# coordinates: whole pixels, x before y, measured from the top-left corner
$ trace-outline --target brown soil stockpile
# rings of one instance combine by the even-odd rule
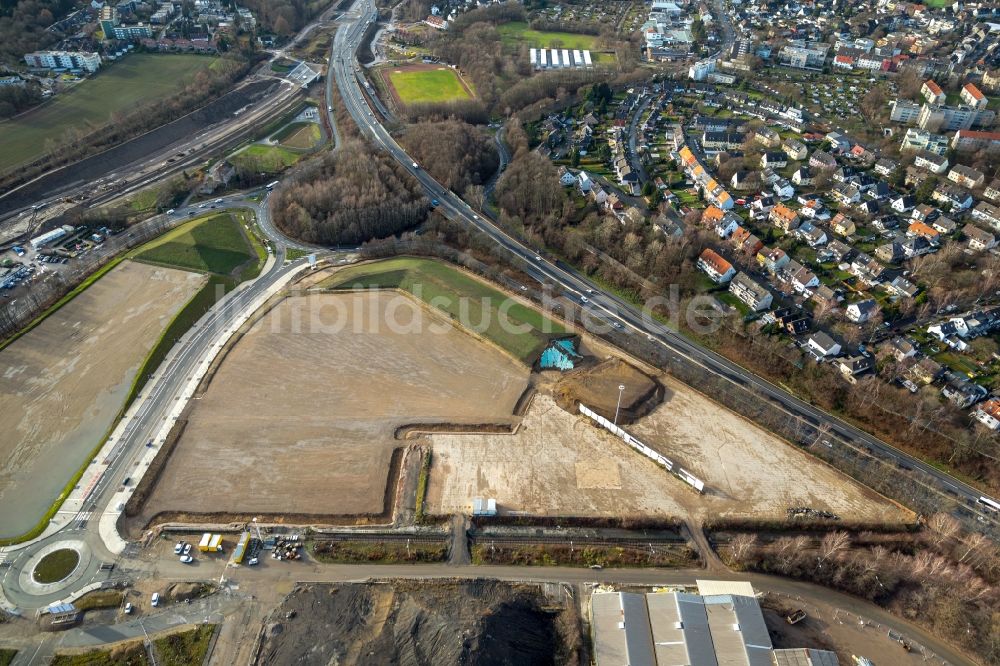
[[[591,367],[567,372],[556,384],[553,391],[558,405],[572,413],[579,411],[577,405],[581,403],[610,419],[614,419],[619,395],[619,386],[624,385],[617,423],[622,424],[631,423],[649,413],[663,400],[664,390],[661,384],[635,367],[618,358],[612,358]]]
[[[573,600],[546,598],[540,586],[512,584],[495,581],[476,580],[422,582],[410,581],[333,585],[320,584],[297,587],[267,621],[255,663],[259,666],[295,663],[305,665],[389,663],[407,666],[448,664],[505,665],[580,664],[582,631]]]

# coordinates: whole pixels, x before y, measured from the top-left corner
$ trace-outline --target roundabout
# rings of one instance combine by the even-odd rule
[[[91,547],[81,539],[60,540],[45,546],[32,554],[21,570],[18,579],[19,586],[24,593],[34,596],[50,595],[74,586],[89,568],[92,558]]]

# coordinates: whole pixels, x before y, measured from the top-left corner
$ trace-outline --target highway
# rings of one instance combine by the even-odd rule
[[[642,335],[665,346],[676,357],[698,366],[762,396],[786,412],[818,428],[825,427],[832,434],[850,444],[870,447],[886,458],[920,471],[933,482],[944,504],[958,497],[974,520],[963,514],[958,517],[978,532],[987,524],[995,531],[998,525],[996,514],[990,513],[977,503],[982,493],[973,487],[803,400],[727,359],[697,344],[616,296],[605,292],[576,272],[549,260],[498,227],[485,213],[475,210],[428,174],[398,145],[367,104],[355,74],[355,54],[368,23],[375,19],[373,0],[359,0],[355,5],[360,11],[352,24],[342,26],[334,42],[334,73],[345,106],[363,133],[378,147],[387,151],[421,183],[429,198],[439,200],[438,212],[476,228],[524,263],[527,272],[542,283],[549,282],[574,295],[578,300],[586,296],[588,309],[611,322],[616,329]]]

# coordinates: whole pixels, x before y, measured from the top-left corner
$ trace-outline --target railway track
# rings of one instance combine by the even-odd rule
[[[506,547],[513,546],[531,546],[548,545],[581,547],[617,547],[638,550],[643,550],[683,546],[688,542],[680,537],[664,538],[646,537],[626,538],[549,536],[520,536],[514,537],[482,535],[476,535],[469,538],[470,545],[489,545]]]
[[[358,532],[354,533],[315,534],[310,537],[312,541],[319,543],[338,542],[399,542],[422,543],[449,543],[450,535],[446,533],[436,534],[411,534],[395,532],[385,533]]]

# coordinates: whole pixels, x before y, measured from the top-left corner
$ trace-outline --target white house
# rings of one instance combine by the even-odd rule
[[[831,336],[822,331],[818,331],[810,336],[807,341],[807,347],[817,358],[834,357],[840,354],[842,348],[840,344],[834,340]]]

